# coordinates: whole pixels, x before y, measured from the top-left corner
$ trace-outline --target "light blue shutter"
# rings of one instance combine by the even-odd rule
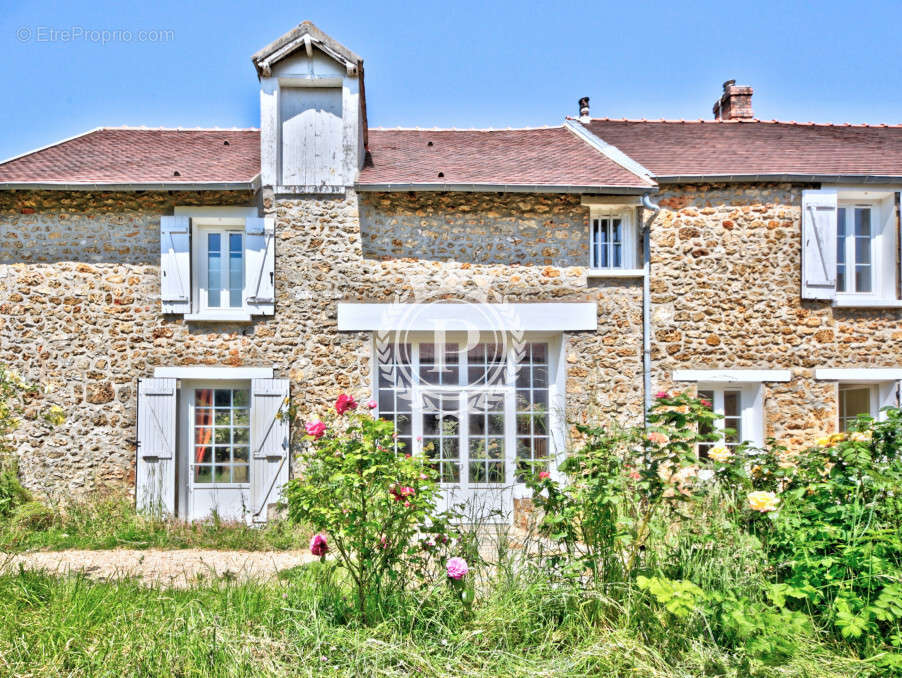
[[[836,285],[837,263],[836,255],[837,241],[837,195],[834,189],[804,190],[802,197],[802,299],[834,299],[836,295]]]
[[[175,508],[176,418],[177,395],[176,379],[168,378],[139,379],[138,390],[137,453],[136,466],[136,501],[138,509],[159,515],[174,514]]]
[[[252,455],[252,466],[251,473],[253,517],[253,522],[266,522],[268,515],[268,508],[279,501],[283,484],[288,480],[289,462],[289,422],[288,418],[289,390],[290,383],[288,379],[252,379],[251,420],[250,434]]]
[[[245,238],[245,304],[250,314],[263,315],[274,315],[274,277],[275,219],[271,217],[254,217],[246,219]]]
[[[160,226],[161,259],[160,264],[162,312],[185,314],[191,312],[191,267],[190,244],[190,218],[185,216],[162,216]]]

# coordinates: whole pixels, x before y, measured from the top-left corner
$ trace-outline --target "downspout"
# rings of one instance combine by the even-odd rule
[[[647,416],[652,404],[651,383],[651,350],[652,342],[650,278],[650,227],[661,207],[651,201],[650,194],[644,193],[641,198],[642,210],[648,210],[652,213],[648,219],[644,219],[642,235],[643,247],[643,297],[642,301],[643,309],[643,384],[645,405],[643,410],[647,425]]]

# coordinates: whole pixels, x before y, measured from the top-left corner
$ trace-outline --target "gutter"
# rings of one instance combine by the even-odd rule
[[[651,317],[650,274],[650,227],[661,208],[658,204],[652,202],[649,193],[644,193],[641,198],[643,210],[649,210],[651,215],[643,224],[642,236],[643,240],[643,266],[644,272],[643,285],[643,386],[645,405],[644,410],[645,422],[647,426],[647,417],[652,405],[651,382],[651,348],[652,344],[651,335],[652,328]]]
[[[250,182],[218,182],[206,183],[202,182],[188,183],[114,183],[50,182],[0,182],[0,190],[55,190],[108,192],[113,191],[194,191],[205,190],[228,191],[256,191],[260,181],[256,179]]]
[[[676,175],[661,175],[653,177],[660,184],[699,183],[731,183],[772,182],[847,184],[902,184],[902,175],[831,175],[809,174],[736,174]]]
[[[622,195],[640,195],[648,192],[650,187],[619,187],[538,184],[490,184],[424,183],[356,183],[354,187],[358,192],[399,192],[420,191],[443,192],[510,192],[533,193],[566,193]]]

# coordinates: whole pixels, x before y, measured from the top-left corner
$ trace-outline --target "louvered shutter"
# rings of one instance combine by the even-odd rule
[[[161,258],[160,264],[162,312],[183,314],[191,312],[191,267],[190,244],[190,218],[183,216],[162,216],[160,226]]]
[[[246,219],[245,238],[246,306],[251,314],[274,315],[274,246],[275,219],[271,217],[255,217]]]
[[[139,379],[138,390],[137,455],[136,464],[136,501],[138,509],[156,514],[175,514],[176,418],[176,379],[167,378]]]
[[[836,295],[836,284],[837,262],[836,258],[837,236],[837,195],[833,189],[803,191],[802,202],[802,299],[833,299]]]
[[[269,507],[277,503],[281,497],[282,485],[288,480],[289,464],[289,422],[288,417],[289,379],[253,379],[252,383],[251,430],[252,469],[251,473],[253,517],[253,522],[266,522],[269,512]]]

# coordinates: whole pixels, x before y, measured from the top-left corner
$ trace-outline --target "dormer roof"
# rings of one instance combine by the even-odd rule
[[[345,66],[349,75],[356,75],[358,69],[362,62],[362,58],[330,36],[326,34],[309,21],[304,21],[293,29],[261,49],[252,56],[252,60],[256,69],[259,77],[269,77],[273,65],[300,50],[306,50],[308,56],[312,56],[312,51],[314,47],[318,49],[337,62]]]

